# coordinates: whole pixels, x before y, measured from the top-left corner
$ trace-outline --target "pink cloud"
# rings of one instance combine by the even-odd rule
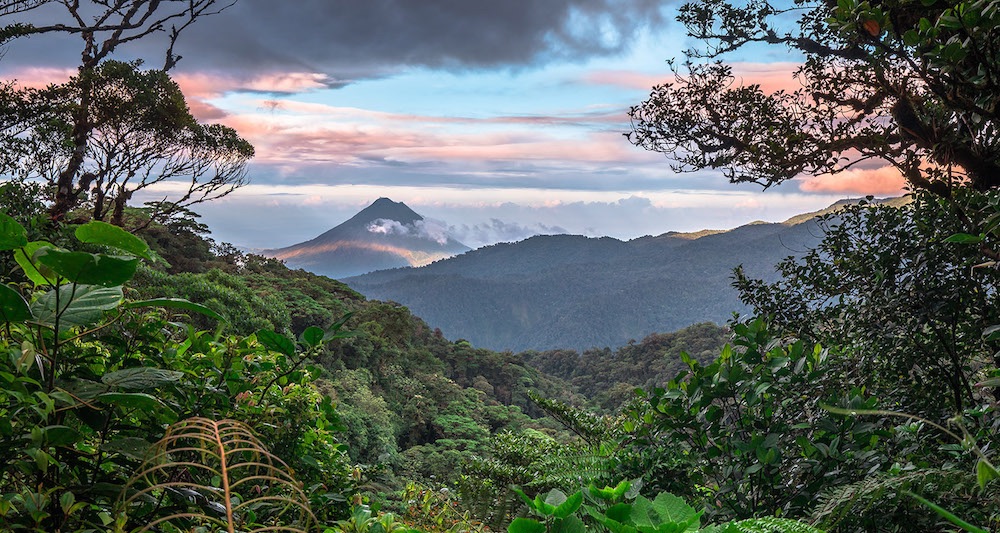
[[[659,75],[654,75],[631,71],[623,70],[603,70],[592,72],[583,77],[583,81],[587,83],[602,85],[609,85],[628,89],[641,90],[647,90],[652,88],[653,86],[665,83],[673,79],[673,74]]]
[[[19,86],[30,88],[41,88],[56,83],[61,83],[66,81],[77,73],[77,69],[60,68],[26,67],[4,73],[3,78],[9,80],[15,80]]]
[[[372,161],[393,161],[409,163],[456,162],[471,168],[482,162],[543,162],[552,167],[565,167],[569,165],[615,165],[638,162],[660,161],[660,157],[634,148],[625,141],[618,131],[594,131],[581,135],[566,136],[564,130],[551,130],[543,128],[519,128],[500,131],[461,124],[456,127],[441,127],[432,116],[424,123],[408,120],[398,120],[396,115],[372,115],[369,111],[345,109],[345,116],[326,115],[317,120],[315,115],[276,114],[262,113],[229,116],[221,120],[253,143],[256,149],[256,161],[269,164],[289,164],[319,162],[349,165],[365,165]]]
[[[830,193],[839,193],[863,195],[897,195],[905,192],[906,182],[898,170],[890,166],[871,169],[852,169],[840,173],[804,178],[800,185],[800,190],[807,192]]]
[[[764,92],[769,93],[782,89],[789,91],[799,88],[800,84],[794,79],[793,74],[802,64],[791,62],[761,63],[749,62],[738,62],[730,64],[732,68],[736,86],[758,84]],[[650,90],[652,87],[673,81],[675,76],[671,73],[659,74],[652,74],[623,70],[604,70],[592,72],[583,77],[583,81],[588,83],[613,86],[636,90]]]
[[[406,123],[449,124],[511,124],[544,125],[611,124],[615,123],[624,124],[628,121],[626,109],[612,107],[569,111],[564,114],[536,115],[516,115],[485,117],[439,116],[384,112],[348,107],[331,106],[327,104],[289,100],[259,100],[258,104],[260,108],[270,109],[306,115],[386,121]]]
[[[647,155],[632,148],[617,135],[592,134],[583,139],[563,139],[542,137],[521,139],[474,136],[411,147],[394,147],[386,151],[394,159],[419,161],[426,160],[439,160],[460,161],[472,163],[480,161],[530,161],[577,162],[611,164],[632,161]]]
[[[733,68],[733,73],[736,78],[736,84],[743,85],[758,84],[765,93],[772,93],[778,90],[792,91],[801,88],[801,84],[793,76],[794,72],[803,65],[790,62],[766,63],[738,62],[730,64]]]
[[[302,93],[322,89],[337,83],[337,81],[322,73],[290,72],[265,74],[252,77],[242,77],[201,72],[180,72],[171,75],[188,97],[201,98],[209,98],[221,96],[229,92],[240,91],[268,92],[287,94]],[[2,78],[17,80],[20,85],[31,87],[42,87],[52,83],[61,83],[77,73],[75,68],[22,67],[4,72]]]
[[[354,166],[368,165],[373,161],[393,161],[403,163],[455,163],[471,171],[484,163],[509,163],[532,162],[555,168],[615,166],[660,159],[627,144],[618,130],[627,123],[624,109],[608,106],[578,109],[544,115],[520,115],[481,117],[443,116],[397,113],[280,99],[241,100],[246,110],[224,109],[215,105],[215,100],[233,92],[251,91],[289,94],[317,90],[333,83],[325,75],[306,73],[271,74],[248,78],[203,72],[179,72],[172,76],[185,94],[190,109],[199,120],[219,122],[232,127],[255,146],[257,162],[279,166],[326,164]],[[74,70],[26,69],[19,73],[24,82],[41,85],[68,78]]]
[[[213,105],[207,101],[233,92],[244,91],[290,94],[309,92],[327,87],[334,82],[330,77],[317,73],[298,73],[294,72],[269,74],[246,78],[208,73],[180,73],[173,76],[188,100],[193,115],[200,120],[218,120],[228,115],[225,111]]]
[[[208,73],[179,73],[172,76],[187,96],[199,98],[208,98],[217,97],[230,92],[241,91],[267,92],[287,94],[294,94],[308,92],[325,88],[337,82],[325,74],[302,72],[292,72],[265,74],[249,78]]]

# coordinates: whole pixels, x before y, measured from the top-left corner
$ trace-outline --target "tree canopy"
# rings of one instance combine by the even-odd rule
[[[13,82],[0,86],[0,141],[4,153],[0,172],[45,178],[53,190],[50,216],[59,221],[90,194],[94,218],[101,219],[110,210],[114,222],[121,223],[122,208],[135,191],[166,180],[183,179],[191,184],[176,197],[162,199],[182,207],[225,194],[242,184],[246,165],[254,149],[231,129],[216,125],[202,126],[192,117],[176,84],[166,74],[180,59],[173,49],[181,33],[198,19],[215,14],[234,4],[236,0],[105,0],[84,3],[67,0],[0,1],[0,44],[22,37],[54,33],[77,35],[82,41],[77,75],[68,82],[39,90],[18,88]],[[166,35],[164,64],[160,70],[140,71],[138,65],[111,61],[113,54],[125,45],[157,34]]]
[[[66,83],[39,89],[0,88],[6,101],[16,102],[5,116],[7,134],[0,141],[9,159],[4,170],[24,179],[39,178],[56,188],[78,149],[72,139],[76,112],[84,99],[89,101],[88,125],[90,133],[75,181],[70,191],[74,198],[89,193],[86,203],[92,211],[92,218],[122,225],[125,205],[135,192],[166,181],[175,184],[151,214],[153,218],[162,219],[178,209],[225,195],[245,183],[246,164],[253,155],[253,147],[231,128],[216,124],[203,126],[192,116],[176,83],[162,70],[144,71],[129,63],[106,61],[94,69],[74,77]]]
[[[864,163],[881,162],[897,168],[911,186],[949,197],[954,186],[965,184],[983,191],[1000,185],[1000,138],[996,124],[1000,94],[1000,33],[996,32],[1000,16],[994,2],[896,0],[889,2],[796,0],[793,4],[763,0],[735,3],[724,0],[701,0],[683,5],[679,19],[703,46],[687,51],[684,63],[675,67],[676,80],[653,88],[650,98],[630,110],[634,130],[626,135],[636,145],[666,154],[678,171],[720,169],[731,182],[755,182],[767,187],[801,175],[833,174]],[[758,84],[740,85],[725,57],[763,45],[783,46],[803,59],[794,74],[799,87],[768,92]]]

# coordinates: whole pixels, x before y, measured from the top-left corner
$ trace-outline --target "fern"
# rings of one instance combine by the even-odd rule
[[[523,486],[536,490],[584,485],[591,483],[603,484],[610,483],[617,475],[613,468],[617,464],[618,442],[621,436],[621,422],[611,417],[597,415],[556,400],[545,398],[530,390],[528,397],[550,416],[581,438],[583,445],[563,445],[543,455],[530,467],[536,470],[533,480],[521,482]]]
[[[820,497],[819,504],[812,513],[812,518],[824,527],[831,529],[843,523],[859,520],[873,522],[886,518],[880,509],[889,512],[905,512],[906,504],[912,504],[913,500],[905,492],[947,494],[952,501],[971,501],[976,499],[978,488],[975,476],[960,470],[922,469],[898,475],[875,475],[858,482],[841,486],[825,492]],[[880,515],[875,518],[869,515]]]
[[[528,391],[528,398],[562,425],[573,432],[589,445],[598,446],[618,439],[621,435],[621,422],[611,417],[597,415],[582,409],[576,408],[562,401],[542,397],[533,391]]]
[[[118,503],[120,517],[116,531],[125,531],[127,524],[142,524],[131,530],[137,532],[174,528],[185,531],[207,526],[210,530],[249,533],[263,531],[305,532],[316,526],[316,520],[309,507],[308,499],[291,474],[288,466],[268,451],[245,424],[232,420],[217,421],[194,417],[169,426],[165,436],[153,448],[150,455],[127,485]]]
[[[822,531],[812,526],[805,523],[792,520],[773,517],[762,517],[742,520],[728,523],[724,529],[721,529],[720,533],[823,533]]]

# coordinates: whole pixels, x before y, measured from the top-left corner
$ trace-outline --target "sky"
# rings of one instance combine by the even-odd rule
[[[664,157],[630,145],[623,134],[629,131],[627,110],[647,97],[652,86],[672,79],[667,61],[694,45],[674,18],[678,4],[648,0],[510,0],[499,2],[452,0],[241,0],[220,14],[201,19],[182,35],[176,50],[183,57],[172,72],[199,120],[229,125],[254,144],[257,154],[248,171],[251,183],[227,197],[195,208],[218,240],[253,249],[282,247],[316,237],[382,196],[403,202],[472,248],[540,233],[571,233],[627,239],[666,232],[730,228],[756,220],[781,221],[795,214],[820,209],[843,197],[901,194],[902,178],[888,169],[866,168],[839,175],[797,179],[764,192],[758,186],[729,184],[718,172],[673,173]],[[70,75],[79,49],[77,38],[45,36],[10,43],[0,59],[0,78],[35,84],[61,80]],[[770,88],[790,87],[798,58],[782,48],[768,48],[729,58],[740,81]],[[163,41],[155,36],[128,44],[119,58],[144,60],[152,68],[163,58]]]

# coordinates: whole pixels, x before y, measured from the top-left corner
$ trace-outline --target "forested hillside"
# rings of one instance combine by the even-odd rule
[[[450,337],[467,339],[475,345],[500,350],[541,350],[568,348],[580,351],[595,347],[617,347],[657,332],[672,331],[702,321],[725,323],[734,313],[747,311],[731,285],[733,269],[740,265],[752,276],[775,281],[774,264],[788,256],[801,254],[818,243],[823,231],[811,218],[791,224],[756,224],[702,236],[666,234],[623,242],[609,237],[598,238],[564,235],[538,236],[519,242],[493,245],[423,267],[382,271],[344,280],[349,286],[372,298],[401,302]]]
[[[187,264],[190,271],[168,274],[156,268],[140,269],[133,286],[141,297],[178,297],[203,303],[228,318],[228,332],[248,336],[263,327],[295,338],[311,325],[326,328],[346,318],[343,326],[352,336],[329,343],[316,360],[324,370],[320,388],[335,400],[341,419],[347,428],[345,441],[352,459],[360,464],[379,465],[390,476],[450,479],[497,431],[556,426],[536,419],[544,413],[527,398],[527,390],[570,401],[581,400],[568,387],[525,364],[515,355],[473,348],[467,342],[451,342],[401,305],[366,299],[340,282],[299,270],[291,270],[275,260],[252,255],[236,254],[224,259],[209,253],[205,263]],[[166,261],[189,256],[188,249],[176,245],[199,237],[183,230],[165,239],[156,227],[147,231],[161,236],[156,249]],[[181,223],[177,228],[192,227]]]
[[[615,350],[607,348],[586,350],[582,352],[571,350],[528,351],[520,354],[526,363],[541,371],[564,380],[583,396],[607,412],[614,413],[633,398],[635,388],[650,389],[663,386],[687,368],[680,354],[685,353],[704,364],[715,358],[722,347],[730,339],[730,330],[711,323],[691,325],[673,333],[659,333],[650,335],[638,342],[632,342]]]

